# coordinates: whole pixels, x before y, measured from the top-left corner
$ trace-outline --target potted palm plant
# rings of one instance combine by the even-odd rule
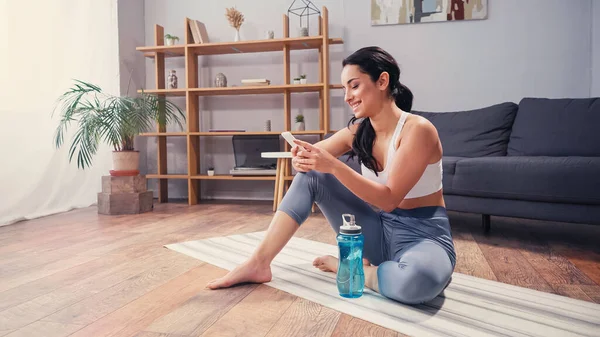
[[[76,154],[78,168],[84,169],[92,165],[92,158],[97,152],[100,142],[104,142],[113,148],[113,168],[110,172],[111,175],[139,175],[139,151],[134,150],[134,138],[141,133],[150,131],[158,125],[166,128],[166,124],[175,123],[181,127],[186,115],[174,104],[162,97],[157,95],[142,93],[136,97],[122,96],[114,96],[103,92],[101,88],[96,85],[76,80],[74,86],[59,97],[57,106],[52,115],[59,109],[60,113],[60,121],[53,138],[57,149],[63,145],[66,131],[72,123],[76,123],[76,130],[69,149],[69,163]]]

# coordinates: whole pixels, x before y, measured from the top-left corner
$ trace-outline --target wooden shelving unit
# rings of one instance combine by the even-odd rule
[[[319,94],[319,129],[306,131],[292,131],[295,135],[310,134],[319,135],[320,139],[330,131],[330,90],[342,88],[342,85],[330,84],[329,63],[329,45],[343,44],[342,38],[329,38],[329,20],[327,7],[323,6],[319,21],[319,36],[289,38],[289,16],[283,14],[283,38],[248,41],[217,43],[194,44],[189,28],[189,18],[185,19],[185,38],[183,44],[172,46],[164,46],[164,27],[155,24],[155,46],[146,46],[135,48],[147,57],[154,59],[155,71],[155,89],[142,91],[164,96],[186,97],[186,130],[182,132],[169,132],[159,127],[156,131],[142,134],[142,136],[157,137],[157,150],[158,170],[157,174],[147,174],[147,179],[158,179],[158,188],[159,202],[168,202],[167,183],[169,179],[186,179],[188,183],[188,198],[190,206],[200,201],[200,181],[205,180],[253,180],[274,181],[276,176],[241,176],[221,175],[209,176],[200,173],[200,136],[266,135],[277,135],[282,131],[262,132],[211,132],[201,131],[198,96],[284,94],[283,114],[284,122],[284,131],[291,131],[291,93],[300,93],[315,92]],[[198,88],[198,57],[204,55],[251,53],[283,52],[283,84],[263,86],[243,86],[219,88],[215,87]],[[290,67],[290,51],[306,49],[314,49],[318,51],[319,59],[319,83],[303,84],[291,84]],[[167,174],[167,137],[187,137],[188,174]],[[185,61],[185,88],[165,89],[165,58],[183,57]],[[286,181],[292,180],[291,169],[287,164]],[[286,150],[290,149],[287,142]]]

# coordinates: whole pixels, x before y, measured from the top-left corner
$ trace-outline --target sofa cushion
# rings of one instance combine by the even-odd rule
[[[475,110],[448,112],[434,112],[412,111],[415,115],[420,115],[430,120],[437,130],[443,147],[444,155],[450,156],[463,157],[505,156],[511,129],[518,107],[515,103],[507,102]]]
[[[559,99],[537,98],[524,98],[520,103],[513,127],[508,146],[508,156],[600,156],[600,133],[598,129],[600,125],[600,98]]]
[[[442,160],[443,178],[443,187],[444,193],[449,194],[454,194],[452,187],[452,182],[454,177],[456,164],[460,160],[465,159],[465,157],[444,156]]]
[[[600,185],[600,158],[590,157],[567,157],[524,156],[520,157],[500,157],[470,158],[459,160],[456,164],[455,172],[452,183],[453,194],[459,194],[469,196],[567,203],[600,204],[600,193],[598,189]]]

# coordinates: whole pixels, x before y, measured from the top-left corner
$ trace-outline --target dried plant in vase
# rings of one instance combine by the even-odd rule
[[[240,41],[240,37],[239,30],[244,21],[244,15],[234,7],[231,7],[226,9],[226,16],[231,26],[236,29],[235,41]]]

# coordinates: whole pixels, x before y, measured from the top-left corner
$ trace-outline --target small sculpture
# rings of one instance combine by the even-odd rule
[[[178,79],[176,75],[176,71],[175,70],[171,70],[169,75],[168,78],[168,88],[171,89],[177,89],[178,87]]]
[[[222,73],[218,73],[215,78],[215,87],[227,87],[227,80],[226,76]]]

